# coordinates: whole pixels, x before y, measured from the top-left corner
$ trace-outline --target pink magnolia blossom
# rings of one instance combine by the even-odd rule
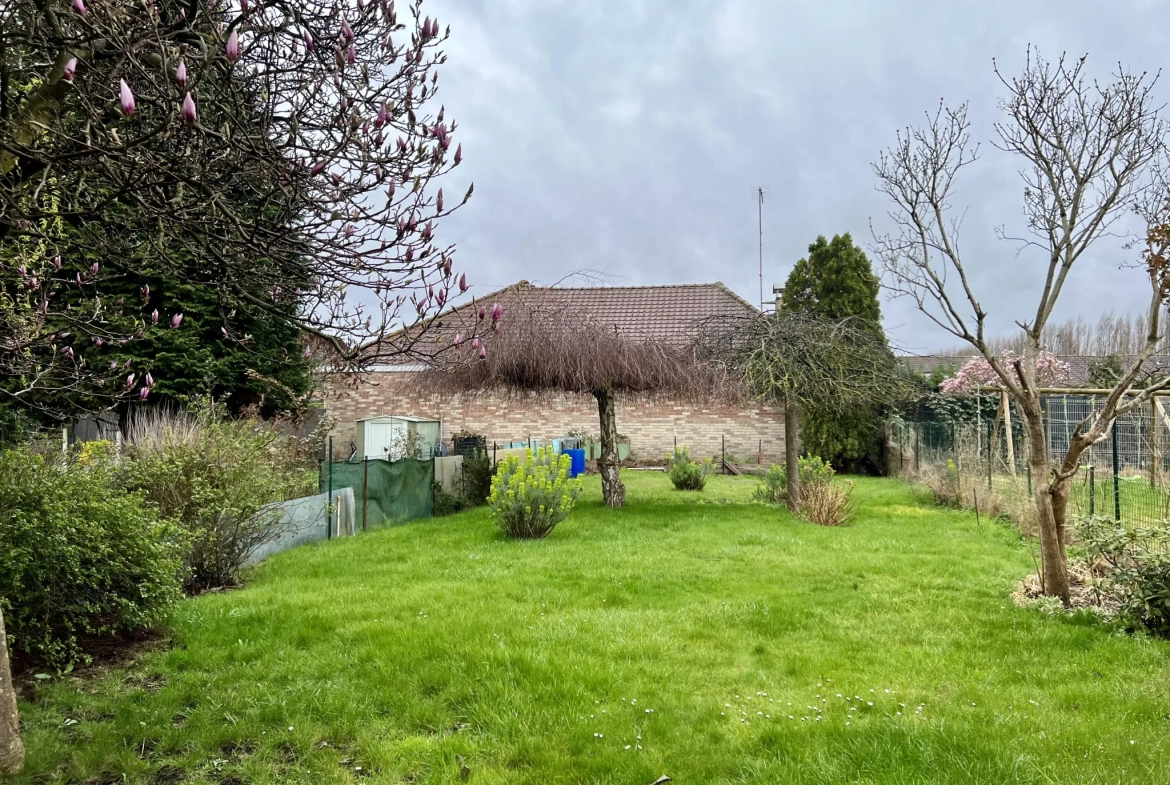
[[[183,313],[179,312],[172,317],[171,324],[172,329],[179,327],[183,319]]]
[[[981,387],[1002,387],[1004,383],[988,361],[983,356],[975,356],[968,360],[955,375],[944,380],[940,385],[939,389],[941,393],[959,395],[976,393]],[[1036,361],[1037,382],[1042,385],[1057,385],[1068,381],[1070,372],[1068,364],[1049,352],[1042,351]],[[1023,358],[1011,350],[1005,350],[998,359],[1010,373],[1014,374],[1014,363]]]
[[[495,322],[499,321],[502,316],[502,307],[499,303],[495,303],[493,307],[491,313],[492,321]]]
[[[148,372],[145,377],[144,382],[147,387],[154,387],[154,380],[150,372]]]
[[[187,70],[185,65],[185,61],[180,60],[176,70],[175,77],[176,81],[181,88],[185,88],[188,80]]]
[[[154,309],[151,314],[151,318],[152,324],[157,324],[159,319],[159,313],[157,309]]]
[[[189,124],[195,124],[197,120],[197,115],[196,106],[190,92],[187,92],[181,106],[181,116],[184,121]]]
[[[123,113],[129,116],[134,114],[136,110],[136,103],[135,98],[130,88],[124,79],[120,79],[120,103]]]
[[[457,333],[454,338],[453,341],[454,346],[459,347],[462,342],[462,338],[461,334]]]
[[[468,288],[466,274],[462,273],[459,279],[459,285],[460,293],[466,292]]]
[[[140,400],[145,401],[149,395],[150,387],[143,387],[140,391],[139,396]]]
[[[233,30],[229,36],[225,46],[225,53],[228,60],[233,62],[239,58],[239,43],[237,30]]]
[[[130,373],[126,380],[126,387],[128,388],[133,387],[136,376],[134,373]]]
[[[459,144],[456,149],[454,156],[454,164],[458,166],[461,162],[462,158],[461,144]]]
[[[65,64],[63,71],[63,79],[71,83],[74,79],[78,62],[78,58],[74,57]]]
[[[486,347],[481,345],[479,349],[478,358],[482,360],[486,359],[487,354],[486,351]]]
[[[478,349],[480,345],[480,341],[479,337],[474,337],[472,340],[472,348],[474,349]]]
[[[73,0],[72,6],[77,13],[83,17],[85,17],[88,12],[83,0]]]

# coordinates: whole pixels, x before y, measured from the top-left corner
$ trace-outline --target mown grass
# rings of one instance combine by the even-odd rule
[[[17,782],[246,783],[650,783],[664,774],[684,783],[1167,783],[1170,776],[1170,644],[1128,635],[1086,617],[1054,618],[1012,606],[1008,596],[1016,581],[1034,568],[1027,549],[1008,527],[930,506],[910,488],[890,480],[858,479],[859,516],[848,528],[817,528],[767,506],[699,500],[745,501],[754,485],[751,479],[714,477],[703,493],[676,493],[662,474],[628,473],[629,503],[622,511],[602,508],[594,479],[574,515],[543,542],[505,542],[482,510],[290,551],[257,568],[247,589],[186,601],[175,621],[175,646],[96,680],[66,678],[45,683],[24,711],[29,765]]]

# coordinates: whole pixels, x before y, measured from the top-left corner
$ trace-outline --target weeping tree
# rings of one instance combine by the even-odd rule
[[[861,406],[870,406],[877,402],[894,402],[911,393],[911,387],[884,340],[869,321],[857,317],[835,320],[808,312],[783,310],[749,319],[709,323],[701,343],[705,354],[754,397],[783,407],[785,424],[785,452],[789,509],[795,511],[799,503],[798,436],[802,409],[814,406],[819,412],[844,413]]]
[[[908,129],[874,165],[881,189],[890,198],[893,232],[875,237],[888,288],[911,299],[934,324],[973,347],[991,369],[997,387],[1015,402],[1024,420],[1037,513],[1044,593],[1071,604],[1067,558],[1069,495],[1084,451],[1108,435],[1119,417],[1149,403],[1151,397],[1170,387],[1170,377],[1149,362],[1165,338],[1165,308],[1170,290],[1170,192],[1166,122],[1154,89],[1156,78],[1119,69],[1111,80],[1099,81],[1086,75],[1086,58],[1048,62],[1031,52],[1021,73],[1009,77],[995,70],[1007,94],[1000,103],[1004,118],[995,125],[994,146],[1018,162],[1023,183],[1022,204],[1028,235],[1017,239],[1023,259],[1031,258],[1044,277],[1035,294],[1035,307],[1016,320],[1022,352],[1005,359],[987,333],[988,306],[978,292],[974,275],[988,260],[966,253],[959,238],[960,218],[953,203],[960,174],[978,158],[965,106],[940,108],[923,127]],[[1122,221],[1132,216],[1146,227],[1127,238],[1135,245],[1144,245],[1133,295],[1145,297],[1145,334],[1133,354],[1118,363],[1118,372],[1101,404],[1075,427],[1063,455],[1049,455],[1042,406],[1044,349],[1054,312],[1065,288],[1092,286],[1090,278],[1079,281],[1071,274],[1100,238],[1130,235]]]
[[[451,340],[461,350],[416,378],[422,389],[472,392],[492,389],[517,392],[560,392],[592,395],[597,402],[601,441],[599,465],[604,502],[610,507],[622,507],[626,498],[618,459],[616,401],[620,394],[668,394],[674,396],[703,398],[718,395],[724,390],[722,369],[705,361],[691,341],[663,342],[621,333],[615,326],[599,320],[586,311],[561,308],[555,297],[539,306],[523,302],[522,296],[508,306],[507,329],[500,329],[504,308],[496,304],[490,311],[493,330],[490,348],[476,338],[469,341],[458,335]],[[484,309],[480,309],[480,320],[484,321]]]

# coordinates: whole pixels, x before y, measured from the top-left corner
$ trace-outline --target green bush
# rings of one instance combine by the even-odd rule
[[[711,466],[709,462],[698,463],[692,460],[686,447],[676,448],[674,452],[667,460],[666,469],[675,488],[679,490],[699,491],[705,487],[706,477],[711,471]]]
[[[443,517],[455,514],[473,506],[463,493],[450,491],[437,479],[433,482],[432,499],[432,517]]]
[[[761,478],[762,482],[756,489],[753,498],[764,503],[779,504],[787,501],[787,467],[786,463],[772,465]],[[822,485],[828,485],[836,474],[831,465],[819,457],[798,458],[798,465],[802,489]]]
[[[162,520],[141,494],[122,491],[115,483],[112,462],[101,447],[87,445],[78,456],[49,465],[36,451],[24,446],[0,454],[0,600],[13,653],[56,666],[88,660],[80,645],[80,638],[133,633],[154,626],[182,593],[182,539],[176,526]]]
[[[166,517],[178,523],[188,536],[184,560],[188,571],[187,589],[194,591],[237,583],[239,572],[249,555],[262,545],[278,538],[283,532],[280,516],[265,508],[270,504],[317,493],[316,472],[305,466],[293,440],[274,426],[251,418],[227,419],[218,405],[202,404],[189,414],[153,413],[133,423],[127,447],[127,460],[122,463],[121,480],[127,489],[139,491]]]
[[[489,501],[492,516],[505,534],[515,538],[543,538],[569,514],[581,491],[581,481],[568,478],[570,459],[568,455],[555,455],[550,446],[534,452],[529,449],[523,463],[513,454],[499,465],[492,483]]]
[[[1170,638],[1170,532],[1162,528],[1142,527],[1127,528],[1108,518],[1095,516],[1079,525],[1078,529],[1089,559],[1103,558],[1113,569],[1105,580],[1107,587],[1121,603],[1121,614],[1136,626],[1143,626],[1155,634]]]
[[[462,467],[462,482],[463,494],[469,505],[474,506],[480,506],[486,504],[490,495],[495,471],[491,457],[483,450],[476,450],[473,454],[464,456]]]

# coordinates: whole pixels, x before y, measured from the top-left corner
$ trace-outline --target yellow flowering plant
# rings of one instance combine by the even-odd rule
[[[522,463],[514,454],[501,462],[492,481],[488,502],[492,517],[508,537],[527,539],[543,538],[568,516],[581,491],[580,480],[569,478],[570,458],[566,455],[556,455],[550,446],[534,451],[529,449]]]

